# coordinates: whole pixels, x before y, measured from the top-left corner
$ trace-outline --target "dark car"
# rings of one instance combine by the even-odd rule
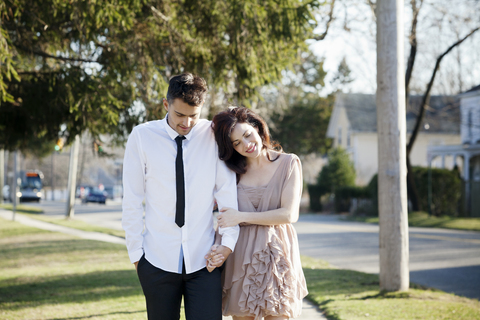
[[[106,203],[106,199],[107,197],[105,192],[100,190],[92,190],[83,198],[82,199],[82,203],[95,202],[99,203],[104,204]]]

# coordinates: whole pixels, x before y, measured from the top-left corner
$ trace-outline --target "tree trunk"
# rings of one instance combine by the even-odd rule
[[[419,6],[417,8],[417,0],[411,0],[412,14],[412,22],[410,34],[409,39],[410,46],[410,50],[405,77],[405,104],[408,105],[409,101],[409,86],[416,58],[417,48],[416,29],[417,31],[418,16],[420,9],[423,3],[423,0],[420,0]],[[413,211],[421,211],[422,209],[418,192],[412,173],[412,169],[410,160],[408,152],[407,154],[407,186],[408,198],[411,203]]]
[[[422,205],[421,204],[420,199],[414,178],[412,170],[412,168],[409,156],[406,157],[407,171],[407,186],[408,198],[410,201],[412,206],[412,210],[415,211],[422,211],[423,209]]]
[[[377,112],[378,142],[378,156],[379,168],[378,172],[380,243],[380,289],[386,291],[403,291],[409,289],[408,219],[407,206],[406,169],[406,131],[405,94],[403,28],[403,0],[379,0],[376,7],[377,13],[377,94],[376,98]]]
[[[5,176],[4,167],[5,167],[4,162],[5,154],[4,149],[0,149],[0,203],[3,203],[3,195],[4,177]]]
[[[75,138],[73,143],[71,147],[70,155],[70,159],[68,181],[68,194],[66,210],[67,210],[66,215],[68,219],[72,219],[74,216],[74,206],[75,200],[76,182],[77,174],[78,158],[80,138],[78,134]]]

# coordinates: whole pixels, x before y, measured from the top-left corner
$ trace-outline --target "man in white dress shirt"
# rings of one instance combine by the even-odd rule
[[[236,177],[218,157],[218,151],[211,126],[211,122],[199,117],[208,89],[205,80],[187,72],[170,79],[167,98],[162,101],[168,114],[164,119],[145,123],[134,128],[127,142],[124,160],[123,180],[124,190],[122,225],[126,233],[127,248],[130,260],[135,265],[146,300],[148,319],[179,320],[181,300],[183,295],[187,320],[221,320],[221,276],[218,267],[211,272],[207,272],[205,256],[214,243],[213,210],[215,199],[220,207],[237,208]],[[220,228],[219,232],[222,236],[222,242],[216,251],[226,258],[233,251],[238,237],[239,226],[229,228]]]

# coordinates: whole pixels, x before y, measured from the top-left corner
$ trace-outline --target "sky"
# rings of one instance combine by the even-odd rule
[[[310,41],[310,48],[318,56],[324,58],[324,67],[327,72],[326,85],[321,94],[325,95],[332,91],[329,81],[334,75],[341,60],[345,57],[352,72],[353,82],[343,90],[347,92],[364,93],[375,93],[376,87],[376,47],[375,40],[376,28],[372,11],[365,1],[357,0],[337,0],[334,16],[336,17],[329,30],[325,39],[321,41]],[[412,92],[418,94],[423,93],[429,80],[435,64],[436,58],[455,42],[466,35],[474,28],[480,26],[480,1],[474,0],[424,0],[419,16],[419,22],[417,30],[418,50],[411,87]],[[435,80],[433,90],[433,94],[454,94],[467,90],[476,85],[480,84],[480,30],[455,49],[442,60],[440,71]],[[408,41],[412,16],[410,1],[406,0],[404,10],[405,54],[405,66],[410,48]],[[320,21],[316,33],[322,33],[325,27],[325,23]],[[328,8],[323,8],[321,12],[324,16]]]

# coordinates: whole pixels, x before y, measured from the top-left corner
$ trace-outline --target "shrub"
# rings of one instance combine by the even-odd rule
[[[321,186],[308,184],[308,188],[310,205],[310,210],[314,212],[318,212],[322,211],[322,205],[320,199],[323,194],[325,194],[325,191]]]
[[[318,177],[318,185],[322,187],[329,193],[335,193],[335,191],[338,187],[349,186],[353,186],[355,183],[356,174],[355,171],[354,166],[347,152],[342,148],[337,148],[328,153],[328,164],[324,166]]]
[[[341,148],[336,148],[329,153],[328,158],[329,159],[328,164],[324,166],[317,179],[317,185],[308,185],[308,189],[310,200],[310,209],[313,211],[322,211],[321,197],[328,193],[334,193],[337,188],[354,185],[356,176],[354,167],[346,151]]]
[[[345,186],[341,187],[338,187],[335,192],[335,212],[344,212],[349,211],[352,203],[352,198],[361,199],[365,199],[370,198],[366,187],[352,186]]]
[[[454,216],[458,215],[459,207],[462,196],[462,181],[457,170],[452,170],[432,168],[432,179],[431,183],[432,187],[432,214],[436,216],[447,215]],[[428,211],[428,168],[422,167],[413,167],[412,170],[413,176],[415,180],[421,204],[425,211]],[[373,203],[373,208],[378,216],[378,189],[377,174],[371,180],[367,188]]]
[[[458,209],[462,194],[462,181],[456,170],[452,170],[432,168],[431,170],[432,202],[431,210],[433,215],[437,216],[446,215],[454,216],[458,215]],[[413,167],[413,173],[420,199],[421,204],[425,211],[428,211],[428,168],[420,167]]]

